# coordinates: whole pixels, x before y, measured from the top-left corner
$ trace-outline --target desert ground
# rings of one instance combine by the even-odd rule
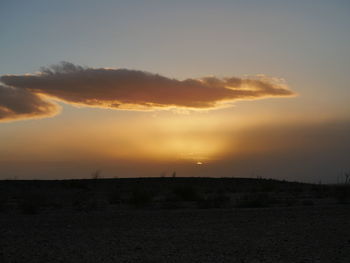
[[[1,181],[0,232],[0,262],[212,262],[350,262],[350,211],[348,187],[304,184],[262,179],[155,178],[151,179],[109,179],[53,181]]]

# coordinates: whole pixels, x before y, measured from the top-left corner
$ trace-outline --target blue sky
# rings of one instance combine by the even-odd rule
[[[1,74],[32,72],[44,65],[48,65],[63,60],[91,66],[141,68],[175,76],[179,78],[205,74],[254,74],[263,72],[275,75],[300,69],[316,69],[323,72],[330,70],[329,64],[337,67],[331,69],[341,71],[344,66],[348,66],[350,37],[348,33],[350,4],[346,1],[178,1],[33,1],[8,1],[2,4],[0,26],[2,42],[0,51],[2,61],[0,70]]]
[[[1,43],[0,50],[1,61],[0,74],[19,74],[38,71],[41,67],[64,61],[95,67],[117,67],[146,70],[177,78],[200,77],[208,75],[220,76],[265,74],[285,78],[297,91],[308,95],[318,91],[321,98],[335,100],[334,104],[343,103],[350,97],[347,91],[347,77],[350,64],[350,52],[349,16],[350,6],[349,1],[149,1],[8,1],[2,4],[0,20]]]

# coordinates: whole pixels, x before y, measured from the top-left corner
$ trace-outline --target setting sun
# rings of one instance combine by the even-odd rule
[[[3,178],[43,179],[86,178],[93,170],[101,169],[105,177],[146,177],[176,170],[179,176],[237,176],[248,177],[258,172],[262,176],[283,179],[336,182],[336,174],[348,166],[347,150],[349,145],[349,93],[347,88],[347,79],[349,39],[345,29],[348,21],[347,7],[339,8],[340,4],[319,4],[321,14],[303,3],[300,9],[285,5],[262,4],[212,3],[179,3],[176,8],[170,4],[140,3],[141,8],[135,3],[83,4],[81,9],[67,8],[68,13],[64,11],[68,3],[58,4],[52,11],[47,4],[18,6],[14,4],[4,4],[2,59],[0,67],[0,173]],[[34,15],[29,17],[15,11],[30,9]],[[205,164],[200,170],[192,168]],[[90,10],[88,17],[83,10]]]
[[[331,263],[350,262],[350,93],[349,80],[350,58],[350,0],[214,0],[97,0],[0,0],[0,263],[63,262],[105,262],[201,263],[262,262],[281,263],[308,262]]]

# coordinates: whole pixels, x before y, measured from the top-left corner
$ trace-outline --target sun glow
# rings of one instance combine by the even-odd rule
[[[215,159],[222,155],[226,150],[227,144],[225,138],[220,132],[218,126],[222,126],[221,120],[212,118],[207,114],[201,114],[191,113],[186,115],[180,114],[169,113],[153,118],[147,118],[134,122],[129,122],[122,132],[115,127],[113,134],[107,135],[113,138],[113,144],[116,147],[110,147],[111,143],[106,148],[109,153],[116,158],[139,159],[170,160],[186,160],[203,163],[205,161]]]

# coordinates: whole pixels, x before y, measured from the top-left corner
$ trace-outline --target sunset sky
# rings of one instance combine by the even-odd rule
[[[350,170],[350,2],[346,0],[292,1],[253,0],[237,1],[91,1],[84,0],[62,1],[14,1],[0,2],[0,179],[45,179],[90,178],[92,172],[99,169],[102,177],[170,176],[175,170],[178,176],[247,177],[260,177],[313,182],[335,183],[340,180],[343,172]]]

